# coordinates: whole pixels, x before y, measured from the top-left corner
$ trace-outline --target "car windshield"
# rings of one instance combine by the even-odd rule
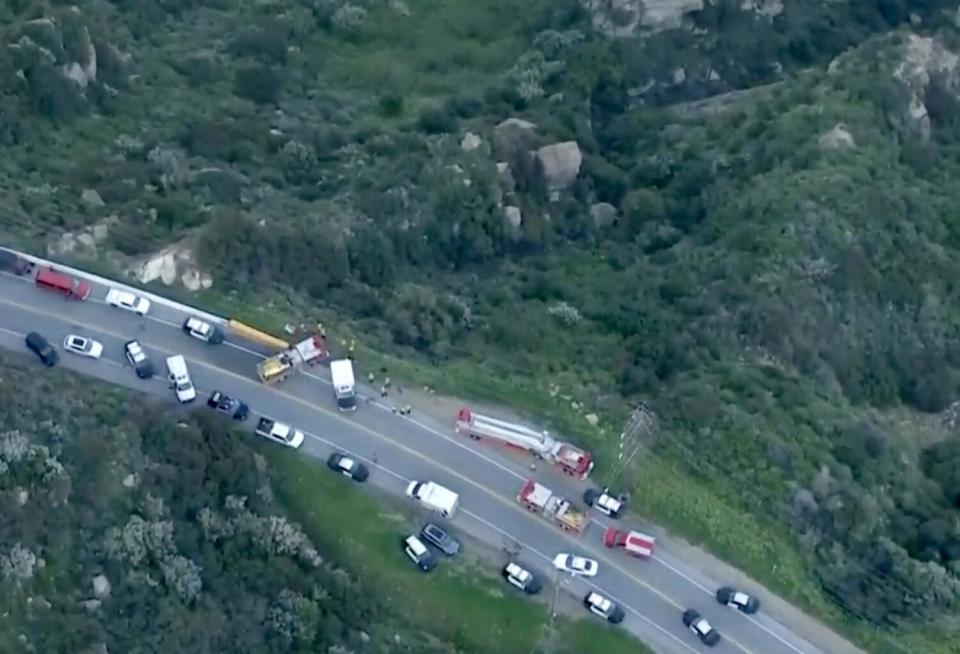
[[[77,348],[83,348],[86,346],[87,342],[85,339],[78,337],[73,337],[70,342],[71,346]]]
[[[188,381],[182,381],[177,384],[176,389],[179,391],[188,391],[192,389],[192,384]]]

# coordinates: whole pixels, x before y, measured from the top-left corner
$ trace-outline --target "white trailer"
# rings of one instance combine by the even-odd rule
[[[409,483],[405,493],[408,497],[421,503],[429,509],[438,513],[447,518],[452,517],[458,508],[459,502],[459,496],[454,492],[432,481],[424,482],[414,480]]]
[[[337,402],[338,408],[344,411],[351,411],[356,409],[356,394],[354,373],[351,359],[342,359],[330,361],[331,380]]]
[[[475,413],[467,408],[461,408],[458,413],[456,421],[456,433],[478,440],[490,440],[496,443],[525,451],[558,466],[566,473],[585,480],[594,466],[591,455],[586,451],[571,444],[554,439],[547,431],[538,431],[523,425]]]

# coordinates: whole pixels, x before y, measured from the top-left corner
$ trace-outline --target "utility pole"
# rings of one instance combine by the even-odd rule
[[[621,432],[618,443],[617,459],[610,473],[607,485],[608,489],[614,484],[617,478],[629,465],[644,446],[655,441],[660,432],[660,426],[658,418],[646,404],[642,402],[635,406]]]
[[[556,569],[554,576],[554,586],[555,590],[550,605],[549,610],[547,634],[542,649],[543,654],[552,654],[555,650],[557,641],[554,629],[555,625],[555,620],[557,616],[556,607],[561,590],[572,577],[572,575],[562,575],[560,570]]]

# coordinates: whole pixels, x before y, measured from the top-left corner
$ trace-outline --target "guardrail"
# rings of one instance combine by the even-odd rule
[[[41,267],[50,266],[74,276],[104,286],[122,289],[146,297],[153,303],[161,305],[193,315],[223,327],[227,325],[229,319],[218,316],[189,305],[166,298],[140,288],[135,287],[56,262],[10,248],[3,248],[9,251],[15,253],[25,260]]]

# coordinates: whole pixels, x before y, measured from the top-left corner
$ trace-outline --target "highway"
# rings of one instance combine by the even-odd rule
[[[452,524],[500,548],[511,542],[521,545],[519,559],[549,578],[554,578],[550,562],[557,552],[575,552],[599,560],[600,572],[593,580],[569,580],[564,589],[582,597],[591,585],[621,604],[628,613],[623,625],[659,652],[682,654],[711,651],[726,654],[826,654],[763,612],[749,617],[716,603],[712,596],[717,584],[667,551],[658,549],[656,561],[639,561],[603,547],[600,538],[605,518],[591,513],[592,522],[580,537],[570,536],[516,504],[516,493],[529,474],[578,503],[582,485],[546,469],[545,463],[532,473],[525,467],[528,462],[453,434],[452,425],[439,425],[417,415],[403,418],[375,400],[361,401],[356,413],[338,413],[324,366],[313,368],[273,388],[258,382],[255,365],[264,352],[254,344],[229,339],[215,347],[185,336],[180,327],[186,316],[202,314],[175,303],[155,300],[146,319],[103,305],[106,287],[95,282],[91,298],[82,303],[35,287],[29,279],[2,273],[0,277],[0,347],[24,352],[23,334],[35,330],[43,333],[61,352],[61,365],[110,382],[146,392],[176,407],[176,400],[163,379],[139,380],[122,357],[122,343],[136,337],[154,360],[158,375],[165,375],[163,359],[170,354],[184,354],[199,392],[198,405],[214,389],[246,400],[253,413],[280,419],[304,430],[308,436],[300,452],[323,460],[336,448],[362,457],[372,467],[371,482],[401,496],[408,479],[434,480],[460,493],[461,508]],[[681,623],[682,610],[698,608],[724,638],[715,648],[705,647]],[[93,337],[104,344],[103,360],[93,362],[63,351],[61,345],[68,332]],[[254,417],[246,423],[252,433]],[[622,522],[630,527],[629,513]],[[316,474],[330,474],[320,467]]]

